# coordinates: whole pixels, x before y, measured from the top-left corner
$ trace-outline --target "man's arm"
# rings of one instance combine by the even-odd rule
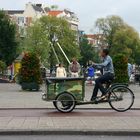
[[[108,58],[102,63],[96,64],[98,63],[93,63],[93,67],[96,67],[100,69],[105,67],[110,63],[110,59]]]

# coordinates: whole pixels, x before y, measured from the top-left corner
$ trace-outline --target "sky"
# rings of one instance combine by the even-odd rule
[[[10,10],[11,9],[21,9],[21,10],[25,8],[25,4],[29,2],[36,3],[40,3],[48,5],[48,6],[53,5],[58,5],[60,9],[66,8],[76,13],[80,21],[79,23],[79,27],[80,29],[85,31],[88,33],[92,33],[95,31],[94,28],[95,21],[99,18],[108,16],[109,15],[116,15],[121,16],[124,20],[126,22],[130,25],[134,27],[139,33],[140,31],[140,0],[0,0],[0,9]]]

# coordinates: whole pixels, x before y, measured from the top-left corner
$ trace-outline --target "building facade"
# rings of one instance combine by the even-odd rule
[[[100,50],[100,38],[103,36],[100,34],[86,34],[87,39],[89,43],[90,44],[98,50],[99,48]]]
[[[18,28],[19,33],[21,37],[24,37],[26,33],[26,28],[32,24],[32,22],[38,19],[44,15],[45,15],[45,12],[43,8],[42,9],[42,4],[33,4],[30,2],[26,4],[25,10],[6,10],[5,12],[10,16],[11,20],[15,22]]]
[[[70,25],[71,29],[78,32],[79,19],[77,17],[75,13],[70,11],[70,10],[65,9],[63,10],[51,10],[47,12],[47,15],[52,16],[58,17],[59,18],[63,18],[67,20]]]
[[[78,27],[79,21],[74,12],[72,12],[69,10],[63,9],[65,10],[51,10],[51,9],[47,7],[43,7],[43,5],[41,4],[33,4],[30,2],[26,4],[25,9],[26,10],[5,10],[6,13],[10,16],[11,20],[15,22],[16,23],[18,28],[19,34],[22,37],[24,37],[26,33],[26,28],[29,26],[35,21],[43,16],[54,16],[60,18],[58,17],[62,17],[68,21],[70,25],[71,29],[78,32]]]

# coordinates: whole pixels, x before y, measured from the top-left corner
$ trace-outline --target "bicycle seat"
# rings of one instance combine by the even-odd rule
[[[104,83],[108,85],[112,84],[112,83],[114,79],[112,79],[107,81]]]

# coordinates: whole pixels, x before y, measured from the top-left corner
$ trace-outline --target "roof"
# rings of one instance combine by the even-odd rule
[[[86,34],[87,39],[88,38],[95,39],[99,37],[100,36],[102,35],[100,34]]]
[[[19,14],[23,14],[24,10],[8,10],[4,11],[6,12],[10,15]]]
[[[87,38],[95,38],[97,36],[94,34],[87,34],[87,36],[86,34]]]
[[[64,12],[62,11],[58,10],[60,11],[50,11],[49,10],[48,15],[53,16],[57,16],[62,13]]]
[[[66,14],[71,14],[71,15],[75,13],[73,12],[68,9],[64,9],[64,10]]]
[[[41,7],[36,5],[32,5],[33,9],[36,11],[40,12],[44,12],[42,8]]]

